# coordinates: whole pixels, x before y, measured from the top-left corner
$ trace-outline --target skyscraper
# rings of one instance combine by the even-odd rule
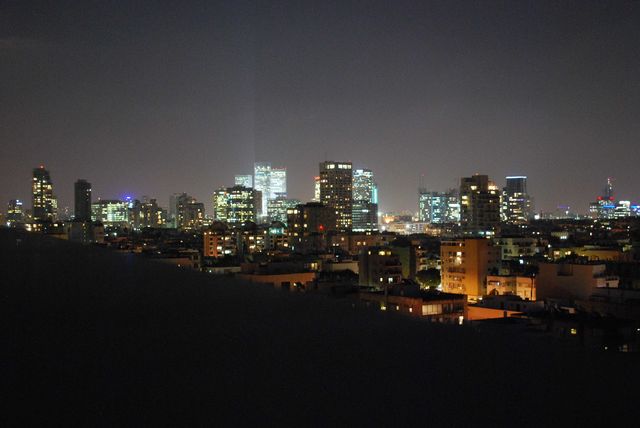
[[[314,196],[312,200],[314,202],[320,202],[320,176],[314,176]]]
[[[464,230],[465,234],[484,236],[493,234],[498,226],[500,221],[500,197],[497,186],[485,175],[476,174],[471,177],[462,177],[460,186],[461,224]]]
[[[47,170],[41,164],[41,166],[33,170],[32,188],[33,218],[36,221],[53,221],[55,218],[55,211],[53,191],[53,186],[50,177],[49,171]]]
[[[378,230],[378,225],[377,216],[378,212],[377,197],[377,190],[372,171],[368,169],[358,169],[353,171],[352,188],[352,194],[353,198],[352,207],[352,230],[357,231],[371,231]]]
[[[253,188],[253,176],[249,174],[247,175],[235,175],[234,182],[235,186],[242,186],[250,188]]]
[[[259,192],[254,189],[241,186],[235,186],[227,188],[221,188],[214,193],[213,198],[214,220],[224,222],[231,224],[241,224],[250,221],[255,223],[259,196]]]
[[[353,203],[352,184],[352,162],[343,162],[325,161],[320,164],[320,198],[322,203],[333,209],[336,215],[336,229],[343,231],[352,229],[352,207]]]
[[[503,205],[502,209],[503,215],[503,221],[513,224],[520,224],[527,223],[531,216],[531,202],[527,190],[527,176],[508,176],[506,179],[506,186],[503,191]]]
[[[274,199],[278,197],[287,197],[287,191],[286,168],[272,168],[269,175],[269,193],[267,201]]]
[[[77,221],[91,221],[91,184],[83,179],[79,179],[74,186],[74,219]]]
[[[254,188],[262,193],[262,200],[260,205],[258,208],[258,216],[262,217],[267,215],[267,209],[270,192],[270,180],[271,164],[267,162],[256,162],[254,165]]]

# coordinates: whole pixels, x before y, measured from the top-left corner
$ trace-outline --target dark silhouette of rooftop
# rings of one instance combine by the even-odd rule
[[[5,411],[0,417],[3,426],[56,425],[60,426],[233,425],[318,425],[323,426],[368,425],[405,426],[416,422],[423,426],[540,426],[613,424],[613,420],[638,420],[636,387],[639,364],[636,355],[598,353],[554,344],[550,339],[462,327],[438,325],[362,308],[351,300],[279,292],[267,286],[246,283],[168,266],[140,257],[4,229],[0,231],[2,342],[1,376]]]

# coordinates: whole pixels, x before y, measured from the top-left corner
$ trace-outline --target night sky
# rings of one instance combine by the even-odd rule
[[[640,2],[447,1],[386,1],[248,2],[132,2],[128,1],[32,2],[18,0],[0,2],[0,200],[3,212],[8,199],[21,198],[29,208],[31,168],[43,163],[50,171],[61,206],[72,206],[73,182],[82,177],[93,183],[94,199],[149,195],[166,207],[170,193],[186,191],[204,202],[209,213],[211,192],[220,186],[233,184],[233,174],[250,173],[255,160],[288,167],[290,197],[310,200],[320,160],[353,160],[354,166],[372,168],[379,184],[381,210],[415,210],[419,176],[431,191],[458,186],[459,177],[485,172],[502,187],[505,175],[526,174],[537,209],[550,210],[563,203],[583,212],[612,175],[617,198],[639,201],[640,89]]]

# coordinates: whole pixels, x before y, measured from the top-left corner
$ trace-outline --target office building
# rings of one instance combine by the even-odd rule
[[[377,193],[377,187],[374,180],[372,171],[367,169],[357,169],[353,171],[352,188],[353,201],[352,202],[352,231],[374,231],[378,230],[378,216]]]
[[[458,223],[460,220],[460,202],[457,192],[453,190],[446,192],[427,191],[426,189],[421,189],[419,193],[419,200],[418,221],[430,224],[441,224]]]
[[[92,191],[90,183],[83,179],[80,179],[74,183],[74,220],[79,221],[91,221],[91,207]]]
[[[320,164],[320,198],[322,203],[333,210],[336,216],[336,230],[351,230],[352,226],[352,207],[353,203],[352,184],[352,162],[341,162],[325,161]]]
[[[215,221],[225,222],[231,224],[241,224],[247,222],[256,222],[259,199],[259,192],[255,189],[242,186],[232,186],[234,187],[222,188],[213,193],[213,217]]]
[[[460,192],[460,203],[461,205],[460,220],[464,233],[468,235],[487,236],[493,235],[498,227],[500,222],[500,196],[497,186],[485,175],[477,174],[471,177],[465,177],[461,179]]]
[[[488,274],[497,274],[500,266],[500,247],[494,245],[491,240],[482,238],[464,238],[454,240],[442,241],[440,250],[441,254],[441,272],[442,290],[449,293],[466,294],[470,300],[475,301],[487,293],[486,280]]]
[[[302,202],[296,199],[289,199],[284,196],[277,196],[277,197],[268,201],[267,210],[269,223],[274,221],[281,222],[287,225],[287,213],[290,208],[294,208]]]
[[[327,232],[336,230],[336,217],[335,210],[321,203],[311,202],[288,209],[287,214],[287,228],[289,239],[289,246],[294,250],[301,252],[319,251],[326,248],[326,243],[325,236]]]
[[[96,202],[91,204],[91,220],[95,222],[99,222],[104,224],[104,226],[123,227],[129,227],[130,221],[129,202],[118,200],[99,200]]]
[[[241,186],[249,188],[253,188],[253,176],[249,174],[247,175],[235,175],[234,181],[234,185],[239,186]]]
[[[287,192],[286,168],[272,168],[271,164],[267,162],[258,162],[254,164],[254,188],[261,193],[262,198],[257,211],[259,220],[267,221],[268,211],[268,201],[274,199],[279,196],[286,196]]]
[[[23,203],[19,200],[10,200],[8,204],[7,211],[6,224],[10,227],[14,227],[24,221]]]
[[[528,222],[532,215],[531,210],[531,202],[530,197],[527,191],[527,176],[506,176],[506,185],[503,190],[502,211],[502,220],[507,223],[512,224],[523,224]]]
[[[55,220],[55,212],[58,204],[54,201],[53,188],[49,172],[41,164],[41,166],[33,170],[32,189],[32,216],[34,221],[51,221]]]

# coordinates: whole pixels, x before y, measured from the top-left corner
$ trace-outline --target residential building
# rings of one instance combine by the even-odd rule
[[[494,234],[500,223],[500,196],[497,186],[489,180],[488,176],[477,174],[471,177],[462,177],[460,188],[461,222],[465,235],[490,236]]]
[[[486,279],[489,274],[497,274],[500,266],[500,248],[494,245],[491,240],[483,238],[464,238],[452,240],[441,241],[441,278],[443,291],[461,294],[466,294],[471,301],[477,300],[486,294]]]
[[[388,247],[370,247],[365,249],[361,250],[359,257],[359,285],[373,287],[377,289],[383,289],[394,284],[398,284],[402,282],[402,267],[399,257]]]

